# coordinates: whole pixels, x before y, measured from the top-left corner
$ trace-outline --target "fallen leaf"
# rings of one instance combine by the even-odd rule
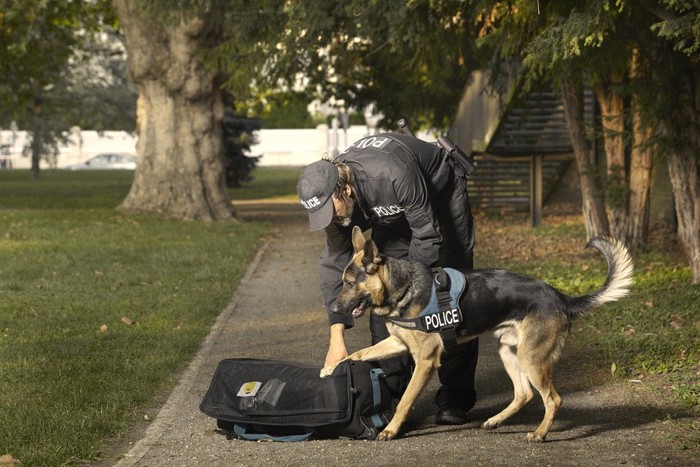
[[[99,330],[101,333],[105,333],[107,332],[109,328],[108,325],[104,324],[100,326]]]
[[[16,466],[21,464],[21,462],[9,454],[5,454],[5,455],[0,456],[0,466]]]
[[[674,320],[673,320],[668,324],[675,330],[679,330],[683,328],[683,324],[681,322]]]
[[[136,321],[128,317],[122,317],[121,320],[123,323],[130,326],[136,324]]]
[[[644,302],[644,305],[649,308],[653,308],[654,304],[653,305],[653,301],[648,301]]]

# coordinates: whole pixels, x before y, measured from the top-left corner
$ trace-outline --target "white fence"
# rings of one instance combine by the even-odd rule
[[[320,125],[315,129],[262,129],[257,134],[259,143],[252,146],[250,155],[263,157],[259,160],[258,166],[304,166],[321,158],[324,154],[333,155],[355,141],[369,134],[367,126],[351,126],[347,130],[330,128],[326,125]],[[99,153],[112,152],[136,154],[136,136],[126,132],[110,131],[99,133],[92,131],[82,131],[71,134],[67,143],[60,146],[56,167],[61,168],[71,164],[79,163]],[[22,151],[27,142],[27,134],[23,130],[13,133],[9,131],[0,131],[0,167],[27,168],[31,166],[31,159],[22,155]],[[432,140],[436,139],[428,134],[418,134],[421,139]],[[48,164],[42,160],[42,168],[49,168]]]
[[[56,167],[61,168],[71,164],[80,163],[99,153],[111,152],[135,154],[136,137],[128,132],[116,131],[110,131],[99,133],[92,131],[82,131],[73,133],[69,136],[66,143],[59,145],[59,153],[56,159]],[[27,131],[18,131],[14,133],[10,131],[1,131],[0,136],[0,162],[7,168],[31,168],[31,156],[22,154],[28,142]],[[41,161],[41,168],[51,168],[46,161]]]

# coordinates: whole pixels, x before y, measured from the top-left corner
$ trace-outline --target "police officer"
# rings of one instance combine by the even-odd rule
[[[464,173],[439,146],[402,134],[385,133],[361,138],[333,160],[325,159],[312,163],[304,169],[297,183],[297,193],[309,216],[311,231],[325,229],[326,244],[320,258],[320,275],[321,289],[330,324],[330,342],[325,364],[332,364],[348,356],[343,333],[354,324],[352,316],[334,314],[330,310],[342,287],[342,273],[352,256],[351,230],[353,225],[359,225],[363,230],[372,229],[372,237],[382,254],[402,259],[418,260],[430,266],[441,266],[464,270],[473,269],[472,251],[474,243],[473,220],[467,195]],[[439,375],[441,386],[436,395],[437,413],[436,422],[440,424],[462,424],[467,422],[466,412],[475,405],[474,375],[478,354],[478,339],[449,350],[443,355]],[[409,355],[380,361],[395,398],[399,399],[410,379],[411,363]],[[384,319],[371,314],[370,327],[373,345],[389,336]]]

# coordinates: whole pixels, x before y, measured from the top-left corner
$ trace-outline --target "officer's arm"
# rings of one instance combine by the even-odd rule
[[[344,338],[345,325],[341,323],[330,325],[330,339],[329,346],[325,360],[324,365],[325,366],[334,364],[348,357],[348,353]]]
[[[350,314],[344,315],[334,314],[331,309],[342,288],[342,273],[352,257],[351,229],[342,227],[335,223],[331,223],[325,230],[326,238],[326,244],[320,258],[320,282],[322,295],[327,312],[330,326],[342,323],[348,328],[353,326],[354,320]]]
[[[410,227],[412,235],[409,251],[409,259],[419,260],[430,266],[435,266],[439,258],[439,248],[442,242],[442,237],[439,231],[438,223],[431,205],[425,181],[417,167],[411,167],[406,172],[406,176],[396,183],[395,190],[397,198],[404,209],[404,213]]]
[[[339,294],[342,287],[342,273],[345,267],[349,262],[353,252],[350,238],[349,229],[340,227],[333,222],[326,230],[326,246],[321,254],[320,263],[320,277],[321,289],[328,316],[330,327],[329,346],[325,360],[324,365],[334,364],[348,356],[344,338],[345,327],[353,327],[354,321],[351,314],[339,315],[330,311],[331,307]]]

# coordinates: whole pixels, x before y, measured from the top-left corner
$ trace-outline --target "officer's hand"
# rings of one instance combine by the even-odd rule
[[[325,361],[325,366],[333,365],[348,357],[348,353],[346,347],[344,339],[344,324],[333,324],[330,329],[330,342]]]

